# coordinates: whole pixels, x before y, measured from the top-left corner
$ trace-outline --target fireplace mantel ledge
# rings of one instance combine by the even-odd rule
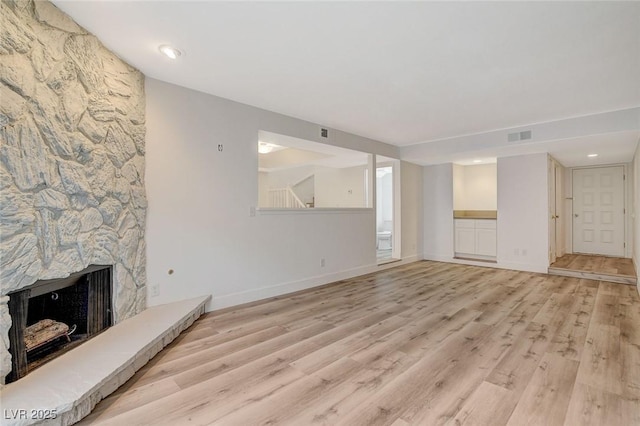
[[[127,381],[139,369],[205,312],[205,306],[212,296],[204,296],[193,299],[151,307],[137,315],[114,326],[99,335],[32,372],[23,378],[4,387],[0,392],[2,424],[19,426],[33,424],[56,425],[70,425],[88,415],[95,405]],[[31,415],[55,417],[47,420],[35,419]]]

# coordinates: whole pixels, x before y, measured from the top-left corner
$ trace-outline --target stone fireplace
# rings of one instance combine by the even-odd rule
[[[110,265],[112,284],[110,300],[113,322],[117,323],[142,311],[146,305],[146,249],[144,236],[147,204],[144,185],[145,115],[144,76],[109,51],[95,38],[49,2],[26,0],[1,0],[0,5],[0,318],[0,381],[12,371],[9,332],[12,322],[9,312],[10,296],[48,281],[67,278],[93,265]]]

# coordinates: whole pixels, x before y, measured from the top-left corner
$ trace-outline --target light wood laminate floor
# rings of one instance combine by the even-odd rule
[[[556,262],[550,265],[553,268],[558,268],[586,272],[598,273],[636,277],[634,266],[632,259],[626,258],[610,257],[594,255],[576,254],[566,254],[561,257],[557,258]]]
[[[640,301],[635,287],[597,281],[461,265],[422,261],[299,293],[204,316],[115,393],[101,402],[83,424],[136,425],[218,424],[223,425],[436,425],[440,424],[499,425],[640,425]]]

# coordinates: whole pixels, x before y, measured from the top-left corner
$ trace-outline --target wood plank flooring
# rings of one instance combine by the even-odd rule
[[[523,425],[640,425],[640,299],[634,287],[590,280],[452,264],[422,261],[306,291],[205,315],[116,392],[101,402],[81,424],[128,425],[276,425]]]
[[[632,259],[579,254],[566,254],[560,257],[550,266],[552,267],[579,271],[636,277],[636,273],[634,267]]]
[[[637,285],[637,277],[632,259],[579,254],[565,254],[550,265],[548,270],[549,274],[606,281],[633,285]]]

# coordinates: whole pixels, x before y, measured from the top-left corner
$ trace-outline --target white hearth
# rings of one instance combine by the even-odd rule
[[[137,315],[122,322],[82,345],[41,367],[22,379],[4,387],[0,392],[2,403],[2,424],[15,426],[36,424],[55,425],[70,425],[88,415],[95,405],[127,381],[139,369],[205,312],[205,305],[212,297],[206,296],[149,308]]]

